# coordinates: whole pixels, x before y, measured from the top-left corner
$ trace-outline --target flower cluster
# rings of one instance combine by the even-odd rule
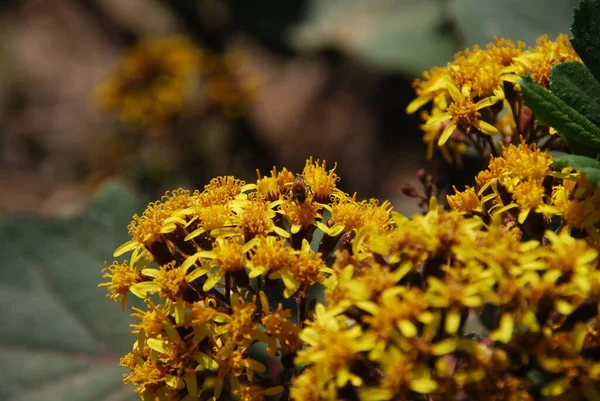
[[[195,46],[190,39],[184,36],[173,36],[161,38],[145,38],[128,51],[113,74],[96,88],[96,96],[99,106],[118,115],[122,122],[145,128],[159,126],[180,114],[185,101],[198,91],[205,94],[209,104],[219,107],[226,116],[235,117],[245,112],[248,105],[256,96],[261,86],[261,82],[256,73],[249,70],[246,53],[236,51],[220,54],[214,54]]]
[[[426,395],[428,400],[534,400],[541,395],[550,399],[577,399],[583,393],[597,400],[596,384],[600,379],[600,361],[598,357],[598,317],[600,270],[597,262],[598,252],[581,239],[547,230],[543,241],[525,240],[519,228],[496,219],[487,224],[479,217],[467,217],[456,211],[445,211],[434,203],[428,213],[411,220],[394,214],[394,229],[381,233],[368,227],[360,228],[351,246],[337,251],[332,275],[326,279],[326,306],[318,305],[314,320],[299,334],[306,347],[299,352],[297,363],[306,368],[292,384],[291,396],[295,400],[421,400]]]
[[[97,87],[96,94],[97,102],[101,108],[116,114],[123,122],[141,126],[150,126],[162,123],[178,114],[187,95],[193,90],[194,82],[200,68],[202,60],[202,54],[189,39],[183,36],[175,36],[163,38],[147,38],[142,40],[130,50],[123,58],[114,73]]]
[[[177,190],[167,194],[159,201],[150,204],[141,216],[135,215],[128,229],[132,239],[116,250],[115,257],[131,251],[130,259],[105,267],[106,282],[99,285],[107,288],[110,300],[119,301],[124,310],[129,292],[145,300],[146,308],[135,308],[133,315],[139,322],[133,325],[137,338],[132,351],[121,360],[121,365],[130,369],[124,380],[134,385],[139,396],[146,400],[208,396],[217,398],[237,396],[244,400],[262,400],[265,396],[280,393],[294,372],[293,359],[303,343],[299,336],[316,289],[333,272],[326,264],[337,244],[347,244],[355,231],[365,227],[384,234],[392,227],[389,202],[379,204],[373,200],[360,202],[335,188],[339,179],[334,168],[328,170],[325,163],[309,159],[300,175],[296,176],[286,169],[277,170],[249,185],[230,176],[214,178],[202,191]],[[262,360],[257,360],[256,353],[261,346],[265,351]]]
[[[470,146],[485,157],[499,153],[492,136],[501,135],[505,143],[516,142],[522,135],[528,144],[538,143],[549,135],[549,130],[534,124],[530,110],[523,106],[517,82],[522,77],[527,75],[543,86],[548,87],[551,67],[562,62],[581,61],[571,46],[567,35],[561,34],[553,42],[546,36],[539,38],[536,46],[526,49],[524,43],[517,43],[504,39],[496,39],[484,49],[477,46],[458,53],[445,67],[436,67],[424,73],[423,78],[414,81],[417,97],[406,108],[410,115],[431,102],[431,109],[420,114],[425,123],[421,127],[424,132],[423,140],[428,146],[427,154],[430,159],[436,145],[447,162],[461,164],[461,156]]]
[[[589,236],[589,242],[600,244],[600,234],[599,230],[600,214],[597,209],[600,202],[600,189],[592,185],[584,176],[568,168],[561,172],[551,171],[552,159],[549,153],[541,151],[534,146],[529,147],[523,141],[519,146],[511,145],[503,149],[502,156],[492,158],[487,169],[481,171],[475,178],[476,188],[468,187],[463,191],[446,197],[451,208],[469,216],[478,216],[489,222],[495,216],[501,216],[502,220],[516,225],[531,238],[542,239],[546,230],[551,229],[561,232],[571,233],[579,237]]]
[[[423,112],[425,137],[432,151],[435,142],[448,160],[459,161],[469,142],[486,158],[486,168],[474,176],[475,186],[447,197],[449,210],[438,205],[436,180],[422,171],[418,175],[425,194],[407,186],[402,191],[428,205],[428,212],[408,218],[393,211],[389,201],[363,200],[339,190],[336,169],[309,158],[300,174],[277,168],[250,184],[229,176],[215,178],[201,191],[174,190],[152,204],[128,226],[131,239],[115,251],[115,258],[130,252],[130,258],[104,266],[106,296],[126,310],[129,293],[144,300],[145,307],[133,307],[133,349],[120,360],[129,371],[123,378],[143,400],[306,400],[385,401],[506,400],[510,401],[600,399],[600,268],[598,250],[600,243],[600,192],[597,177],[553,161],[548,149],[561,138],[548,127],[538,126],[530,110],[523,106],[516,81],[525,75],[547,88],[551,66],[563,61],[580,61],[563,34],[554,42],[543,36],[533,49],[504,40],[458,54],[445,68],[434,68],[416,83],[418,98],[407,108],[411,113],[431,102],[431,113]],[[224,90],[219,72],[206,92],[232,114],[244,107],[239,99],[252,92],[253,85]],[[222,64],[228,73],[235,75],[236,60]],[[504,139],[496,144],[490,136],[498,134]]]

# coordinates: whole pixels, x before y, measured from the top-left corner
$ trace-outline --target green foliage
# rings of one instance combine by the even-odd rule
[[[580,113],[600,128],[600,83],[593,76],[585,65],[577,62],[570,62],[557,65],[552,68],[550,84],[551,92]]]
[[[455,10],[456,22],[465,40],[465,44],[469,46],[475,44],[484,45],[493,41],[494,36],[523,41],[529,45],[533,45],[538,37],[543,34],[547,34],[553,38],[558,34],[567,31],[572,21],[572,10],[578,4],[579,0],[512,0],[492,1],[470,0],[456,0],[452,2]]]
[[[578,0],[508,0],[492,2],[477,0],[425,0],[421,1],[405,0],[383,1],[347,0],[308,0],[306,19],[290,31],[293,46],[300,51],[316,51],[329,48],[334,48],[360,60],[366,64],[385,71],[402,72],[417,76],[434,65],[443,65],[450,60],[455,52],[464,47],[476,44],[483,45],[492,41],[495,36],[524,41],[532,46],[539,36],[546,33],[552,37],[567,30],[571,21],[572,10]],[[540,16],[540,9],[544,10],[543,17]]]
[[[600,186],[600,161],[588,157],[576,155],[567,155],[554,160],[554,164],[557,169],[561,169],[567,167],[571,167],[579,169],[589,180],[597,186]]]
[[[590,156],[595,156],[600,150],[600,129],[593,123],[583,115],[560,98],[534,82],[528,76],[520,80],[520,84],[523,98],[527,106],[531,108],[540,122],[556,129],[562,139],[574,152]]]
[[[86,215],[76,220],[67,222],[0,216],[0,252],[3,258],[0,272],[0,368],[0,399],[33,401],[38,400],[134,400],[133,387],[122,385],[121,376],[126,370],[118,366],[119,357],[130,349],[132,336],[128,334],[129,316],[105,298],[105,290],[95,286],[101,281],[101,269],[107,256],[111,255],[114,248],[127,239],[123,225],[140,206],[131,194],[117,184],[109,184],[103,190]]]
[[[323,49],[333,48],[343,52],[375,68],[386,71],[400,71],[417,76],[434,65],[444,64],[452,58],[452,54],[458,49],[458,44],[448,35],[442,34],[438,29],[441,22],[441,14],[438,2],[430,0],[420,1],[384,1],[338,0],[310,0],[308,7],[306,20],[291,31],[291,41],[296,49],[306,52],[314,52]]]
[[[600,80],[600,42],[599,38],[600,32],[600,1],[596,0],[583,0],[580,4],[580,8],[575,11],[573,23],[571,29],[573,36],[571,40],[573,47],[596,79]]]
[[[536,115],[539,121],[555,128],[563,140],[575,154],[555,159],[555,167],[559,169],[570,166],[578,169],[591,181],[596,185],[600,185],[600,162],[587,156],[596,157],[600,151],[600,61],[600,0],[582,0],[573,18],[571,44],[586,65],[575,62],[559,64],[552,68],[550,80],[551,93],[527,78],[521,80],[523,99]]]

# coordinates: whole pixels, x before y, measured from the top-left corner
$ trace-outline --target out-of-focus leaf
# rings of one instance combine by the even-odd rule
[[[109,262],[114,249],[126,239],[126,224],[140,207],[133,195],[118,184],[108,184],[103,189],[86,215],[71,221],[56,221],[0,216],[0,319],[0,399],[16,401],[108,400],[115,401],[136,399],[131,387],[122,385],[121,376],[126,371],[118,366],[120,356],[130,350],[133,339],[129,332],[130,316],[105,298],[106,290],[98,288],[105,260]]]
[[[474,44],[484,45],[492,41],[495,36],[502,37],[516,41],[520,40],[530,45],[534,45],[537,38],[543,34],[548,34],[553,38],[560,33],[568,33],[572,20],[574,7],[578,4],[578,0],[500,0],[492,1],[470,0],[454,0],[455,17],[458,25],[465,38],[466,44],[470,46]]]
[[[444,65],[458,48],[452,38],[441,33],[440,27],[444,17],[440,1],[428,0],[367,1],[363,0],[310,0],[307,19],[291,31],[292,44],[300,51],[313,52],[323,49],[334,48],[359,59],[365,63],[379,69],[418,75],[436,65]]]
[[[552,68],[550,80],[550,86],[552,93],[557,96],[587,118],[597,126],[600,126],[600,83],[596,80],[587,67],[580,63],[576,62],[558,64]]]
[[[576,153],[594,157],[600,150],[600,129],[589,120],[558,97],[536,83],[532,81],[528,76],[518,81],[521,87],[522,95],[526,105],[530,107],[540,122],[556,129],[564,142]]]
[[[573,47],[596,79],[600,80],[600,41],[598,40],[600,35],[600,1],[596,0],[585,0],[581,2],[579,9],[575,13],[573,23],[571,29],[573,36],[571,40]]]
[[[561,169],[567,167],[571,167],[579,169],[588,179],[592,183],[597,186],[600,186],[600,161],[588,157],[575,155],[568,155],[554,160],[554,164],[557,169]]]

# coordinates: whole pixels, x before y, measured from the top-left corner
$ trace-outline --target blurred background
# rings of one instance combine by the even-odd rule
[[[256,168],[266,175],[274,165],[300,171],[307,156],[338,163],[342,189],[367,197],[389,198],[402,213],[417,212],[416,202],[400,194],[401,183],[416,181],[415,173],[420,166],[442,178],[446,186],[467,180],[469,165],[459,170],[434,161],[425,163],[418,116],[407,116],[403,110],[414,95],[410,82],[432,66],[445,64],[455,51],[478,44],[484,45],[499,36],[534,44],[538,35],[568,32],[574,0],[499,0],[494,2],[474,0],[289,0],[275,1],[213,0],[3,0],[0,7],[0,213],[51,217],[79,213],[102,182],[118,177],[146,200],[158,199],[165,190],[177,187],[200,188],[214,176],[232,174],[246,180],[256,179]]]
[[[416,171],[422,167],[439,179],[441,188],[468,183],[479,162],[467,159],[461,169],[435,159],[426,163],[418,116],[407,116],[404,109],[414,97],[411,81],[435,65],[444,65],[458,49],[489,43],[495,35],[532,44],[539,35],[568,32],[575,0],[1,0],[0,4],[0,256],[0,399],[15,401],[70,400],[135,400],[131,387],[122,385],[119,358],[131,348],[130,316],[105,299],[106,291],[96,286],[102,281],[102,267],[111,262],[113,251],[127,240],[127,225],[134,213],[141,213],[147,204],[173,188],[201,189],[213,176],[232,174],[249,181],[277,166],[300,172],[308,156],[338,163],[341,189],[367,197],[387,198],[405,215],[419,211],[417,201],[401,194],[402,183],[417,184]]]

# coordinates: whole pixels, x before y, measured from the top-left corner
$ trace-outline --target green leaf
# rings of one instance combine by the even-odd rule
[[[573,22],[571,29],[572,35],[571,42],[573,47],[596,79],[600,80],[600,43],[599,39],[600,35],[600,1],[596,0],[582,0],[579,9],[575,11]]]
[[[316,52],[324,49],[335,48],[375,68],[386,71],[399,71],[417,76],[434,65],[443,65],[451,59],[453,54],[458,48],[457,44],[450,36],[441,32],[439,28],[443,21],[443,10],[437,1],[429,0],[418,1],[410,0],[380,1],[348,0],[310,0],[305,21],[290,30],[290,39],[294,48],[302,52]]]
[[[588,180],[594,184],[596,186],[600,187],[600,169],[594,168],[582,168],[580,169],[582,173],[582,174],[586,176]]]
[[[593,168],[600,169],[600,161],[595,159],[583,156],[575,155],[568,155],[558,158],[554,159],[554,165],[558,170],[562,169],[566,167],[572,167],[580,169],[585,168]]]
[[[466,45],[471,46],[475,44],[484,45],[493,41],[495,36],[518,41],[522,41],[530,45],[534,45],[537,38],[543,34],[547,34],[553,39],[560,33],[567,32],[572,22],[573,8],[578,4],[579,0],[513,0],[491,1],[472,0],[454,0],[452,9],[455,10],[456,24],[465,38]]]
[[[560,170],[566,167],[571,167],[579,169],[595,186],[600,186],[600,161],[589,157],[574,155],[570,155],[555,159],[554,160],[554,165],[556,169]]]
[[[576,62],[569,62],[556,65],[551,69],[550,86],[551,92],[599,127],[600,127],[600,84],[583,64]]]
[[[522,95],[526,105],[530,107],[540,122],[556,129],[562,139],[574,152],[590,156],[595,156],[600,149],[600,129],[589,120],[563,101],[558,97],[539,85],[532,81],[528,76],[518,81],[521,87]]]
[[[53,221],[0,215],[0,253],[2,260],[0,269],[0,399],[36,401],[34,400],[134,400],[133,387],[122,385],[121,376],[126,371],[118,366],[120,356],[130,350],[134,339],[128,332],[131,321],[128,313],[121,312],[118,304],[105,299],[106,291],[96,286],[103,280],[101,271],[105,260],[109,262],[114,249],[126,240],[126,227],[133,213],[142,209],[133,196],[119,184],[106,185],[85,216],[69,221]]]

